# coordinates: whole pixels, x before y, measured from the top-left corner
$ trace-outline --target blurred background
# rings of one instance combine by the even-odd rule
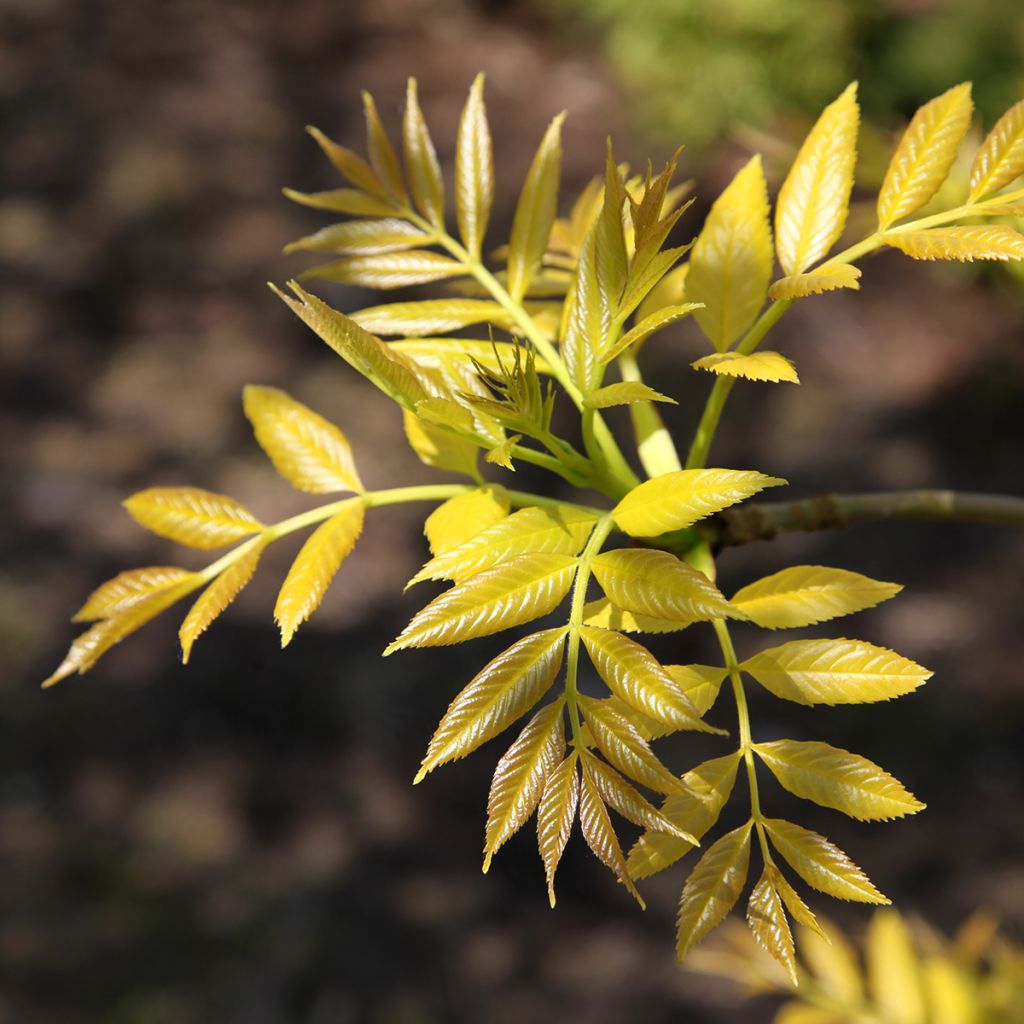
[[[325,220],[282,199],[280,187],[335,188],[334,178],[301,126],[313,122],[346,144],[361,148],[360,88],[371,89],[390,127],[397,127],[406,75],[419,77],[421,101],[448,171],[459,109],[473,74],[485,69],[499,174],[493,242],[503,239],[527,164],[550,115],[567,108],[565,195],[600,168],[607,134],[636,167],[685,143],[681,175],[701,177],[681,236],[695,235],[709,203],[753,148],[763,149],[776,183],[815,113],[857,77],[868,122],[861,181],[878,182],[894,137],[919,102],[972,77],[984,129],[1024,92],[1024,10],[1018,0],[302,0],[287,2],[0,0],[0,844],[0,1022],[134,1024],[406,1024],[575,1020],[581,1023],[770,1021],[773,1003],[740,1004],[733,988],[680,970],[673,957],[673,914],[687,868],[669,870],[647,884],[644,915],[574,836],[561,869],[559,910],[550,912],[530,832],[508,844],[485,879],[479,869],[488,778],[507,738],[411,789],[410,781],[438,716],[498,642],[378,658],[423,596],[400,589],[426,554],[419,508],[379,510],[318,613],[283,654],[270,618],[274,595],[296,545],[272,549],[252,586],[199,644],[187,671],[178,664],[174,612],[117,648],[87,677],[38,691],[76,632],[66,621],[92,587],[124,568],[191,557],[142,532],[118,505],[133,489],[190,483],[237,496],[268,521],[308,506],[269,469],[240,411],[243,384],[279,385],[344,427],[370,487],[432,479],[405,448],[396,411],[290,316],[264,285],[296,272],[280,247]],[[751,546],[722,557],[725,589],[796,561],[835,565],[907,584],[901,598],[832,630],[892,646],[937,672],[925,690],[886,707],[807,711],[753,696],[756,736],[824,739],[880,761],[930,805],[917,819],[864,827],[807,806],[798,819],[842,844],[900,906],[949,931],[975,907],[988,906],[1018,938],[1024,925],[1024,611],[1024,534],[996,528],[888,524]],[[866,265],[862,292],[806,300],[781,323],[774,345],[797,362],[802,387],[739,384],[711,461],[786,476],[795,494],[937,485],[1020,494],[1024,488],[1024,286],[1004,269],[921,266],[886,255]],[[691,324],[648,345],[650,375],[682,401],[671,422],[688,437],[710,383],[687,368],[706,348]],[[680,771],[719,750],[686,738],[662,752]],[[687,662],[715,657],[697,631],[658,649]],[[370,304],[369,294],[339,288],[328,297],[347,310]],[[855,932],[864,925],[861,908],[826,907]],[[792,803],[766,784],[768,805],[782,816]],[[742,655],[762,641],[737,630]]]

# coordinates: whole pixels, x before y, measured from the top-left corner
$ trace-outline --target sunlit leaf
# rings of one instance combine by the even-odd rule
[[[782,485],[786,481],[757,472],[725,469],[689,469],[666,474],[640,484],[627,494],[612,511],[618,526],[631,536],[650,537],[685,528],[704,518],[745,499],[768,487]]]
[[[454,299],[453,298],[396,303],[366,308],[352,314],[352,320],[374,334],[417,337],[437,334],[483,323],[490,322],[497,326],[505,326],[508,322],[508,313],[495,302],[472,299]]]
[[[783,277],[772,284],[768,292],[770,298],[774,300],[792,300],[842,289],[859,290],[861,273],[860,269],[850,264],[830,263],[804,273]]]
[[[439,469],[475,477],[476,473],[478,450],[474,444],[406,409],[403,413],[403,423],[406,436],[410,446],[423,463]],[[472,417],[466,413],[472,428]]]
[[[598,261],[599,251],[600,221],[595,221],[583,244],[572,289],[567,299],[565,317],[566,327],[561,350],[573,382],[585,394],[593,390],[599,374],[598,355],[604,348],[611,329],[612,313],[610,296],[601,279]]]
[[[881,910],[873,914],[869,924],[865,944],[867,980],[874,1004],[882,1018],[889,1024],[930,1024],[922,986],[921,963],[915,951],[909,932],[900,915],[894,911]]]
[[[677,920],[677,957],[684,959],[689,950],[694,946],[725,918],[737,901],[745,883],[749,865],[751,821],[723,836],[704,853],[689,876],[682,893]]]
[[[901,585],[874,580],[857,573],[821,566],[791,566],[744,587],[730,599],[756,624],[769,629],[804,627],[870,608],[896,595],[902,589]]]
[[[278,389],[248,385],[243,392],[243,409],[251,423],[257,440],[279,473],[300,490],[320,494],[363,490],[348,440],[336,426]]]
[[[494,773],[488,798],[488,815],[485,834],[484,873],[488,870],[492,857],[505,842],[528,821],[538,806],[547,780],[561,760],[565,749],[563,712],[564,701],[560,699],[545,706],[534,715],[515,741],[498,762]]]
[[[839,98],[826,108],[804,142],[779,192],[775,222],[776,249],[780,263],[786,275],[799,274],[825,255],[841,235],[846,221],[856,159],[856,146],[859,123],[859,110],[856,98],[856,83],[852,83]]]
[[[400,164],[393,147],[381,122],[373,99],[369,92],[363,90],[362,97],[366,122],[368,151],[372,168],[388,193],[400,203],[408,202]]]
[[[406,172],[414,201],[430,222],[441,229],[444,225],[444,186],[441,171],[431,137],[419,105],[416,79],[410,78],[407,83],[406,106],[403,122],[402,137]]]
[[[800,924],[812,930],[820,936],[825,936],[823,931],[815,916],[778,868],[773,865],[768,865],[764,870],[782,899],[791,916]]]
[[[588,845],[597,858],[609,868],[641,906],[645,906],[644,902],[629,876],[626,867],[626,861],[606,808],[585,759],[583,763],[583,775],[579,803],[581,830]]]
[[[607,385],[591,393],[587,398],[587,405],[592,408],[599,409],[650,401],[677,404],[675,400],[660,393],[640,381],[623,381]]]
[[[313,278],[376,289],[396,289],[456,277],[467,273],[463,264],[447,256],[432,251],[413,250],[402,252],[387,252],[353,256],[311,268],[302,273],[303,280]]]
[[[882,237],[885,243],[918,260],[954,260],[964,262],[979,260],[997,260],[1002,261],[1024,259],[1024,235],[1006,225],[970,225],[901,232],[895,231],[885,233]]]
[[[665,669],[702,717],[714,705],[728,671],[725,667],[698,665],[665,665]]]
[[[631,633],[635,632],[656,634],[676,632],[699,620],[661,619],[631,612],[616,606],[606,596],[587,603],[584,608],[584,625]]]
[[[599,357],[601,362],[609,362],[645,340],[650,335],[677,321],[700,307],[699,303],[685,303],[664,306],[658,309],[637,323],[632,329],[625,333],[611,346],[601,351]]]
[[[1012,106],[998,121],[986,137],[974,158],[970,174],[970,201],[973,202],[986,195],[996,193],[1024,173],[1024,99]]]
[[[765,301],[773,260],[767,188],[759,156],[754,156],[738,173],[713,205],[690,256],[686,288],[688,300],[703,304],[704,308],[696,310],[695,316],[703,331],[718,351],[725,351],[752,325]]]
[[[464,757],[506,728],[533,707],[551,686],[561,667],[567,626],[539,632],[521,639],[488,663],[452,701],[431,740],[414,783],[418,783],[433,769],[449,761]]]
[[[706,370],[719,375],[743,378],[755,381],[782,382],[800,383],[797,373],[791,361],[777,352],[767,351],[759,351],[746,355],[736,352],[725,352],[709,355],[695,361],[691,364],[694,368]]]
[[[207,550],[223,546],[261,531],[265,528],[248,509],[230,497],[192,487],[154,487],[136,493],[122,503],[136,521],[152,532],[187,546]]]
[[[874,886],[863,872],[844,852],[817,833],[780,819],[765,819],[765,826],[775,848],[809,886],[838,899],[875,904],[885,904],[889,902]]]
[[[390,195],[376,173],[365,160],[350,150],[334,142],[318,129],[312,126],[307,126],[307,132],[311,135],[334,166],[349,182],[358,188],[386,202],[390,211],[395,210]]]
[[[407,221],[392,216],[367,220],[353,220],[330,225],[284,246],[285,254],[299,251],[330,252],[348,255],[395,252],[416,248],[430,243],[431,237]]]
[[[389,342],[389,346],[410,358],[419,366],[437,370],[447,373],[454,366],[466,365],[472,368],[475,361],[492,373],[498,373],[514,361],[515,344],[511,342],[472,340],[474,339],[433,337],[424,339],[406,339]],[[551,374],[551,368],[542,358],[535,358],[535,368],[538,374]]]
[[[160,592],[198,575],[182,568],[157,566],[141,568],[125,571],[102,584],[91,593],[84,604],[72,618],[73,622],[86,622],[116,617],[122,614],[134,605]]]
[[[575,556],[543,553],[533,553],[512,558],[474,575],[443,593],[415,615],[396,640],[385,649],[385,655],[404,648],[446,645],[498,632],[543,616],[559,605],[572,584],[577,562]]]
[[[306,193],[285,187],[282,192],[288,199],[305,206],[360,217],[390,217],[396,211],[393,204],[356,189],[339,189],[310,193]]]
[[[793,939],[782,901],[767,868],[751,893],[747,908],[747,918],[749,926],[759,945],[786,968],[794,987],[798,982]]]
[[[574,752],[548,775],[539,804],[537,826],[539,850],[545,867],[550,906],[554,907],[556,902],[554,886],[555,875],[575,819],[579,796],[578,754]]]
[[[821,988],[826,997],[836,1001],[841,1005],[863,1005],[865,997],[860,967],[857,954],[841,930],[830,922],[826,922],[826,927],[816,929],[806,928],[800,930],[800,952],[810,968],[815,984]]]
[[[950,89],[924,105],[915,113],[890,162],[879,194],[877,206],[880,230],[885,230],[894,222],[918,210],[930,201],[946,179],[954,163],[959,146],[970,125],[973,108],[970,83],[963,83]]]
[[[282,648],[288,645],[299,626],[308,619],[319,606],[327,589],[344,560],[355,546],[362,529],[364,517],[364,504],[353,499],[317,528],[305,542],[294,560],[278,595],[273,615],[280,628]]]
[[[494,190],[494,170],[491,138],[483,96],[484,77],[481,73],[474,81],[459,123],[455,162],[455,198],[456,214],[461,236],[471,257],[478,258],[490,215]]]
[[[795,640],[760,652],[740,666],[777,697],[803,704],[825,704],[829,705],[867,703],[895,698],[915,690],[931,676],[931,672],[890,650],[861,641],[842,639]]]
[[[459,546],[503,519],[509,512],[510,505],[507,491],[499,485],[490,484],[479,489],[455,496],[442,504],[429,515],[424,524],[424,532],[434,556],[439,556]]]

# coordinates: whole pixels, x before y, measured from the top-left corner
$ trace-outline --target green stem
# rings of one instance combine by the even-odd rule
[[[655,405],[649,401],[630,404],[629,409],[640,460],[646,472],[652,477],[679,470],[682,468],[674,441]],[[642,377],[635,355],[631,352],[625,352],[617,359],[622,380],[643,383]]]

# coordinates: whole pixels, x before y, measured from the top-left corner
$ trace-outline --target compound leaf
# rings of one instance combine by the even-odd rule
[[[609,868],[643,908],[645,904],[628,875],[625,858],[598,788],[588,767],[588,761],[584,760],[582,785],[580,790],[579,807],[581,830],[588,845],[597,858]]]
[[[417,81],[411,77],[407,83],[406,106],[403,122],[402,138],[406,172],[413,198],[417,206],[432,224],[443,229],[444,225],[444,183],[433,143],[418,102]]]
[[[796,640],[761,652],[739,666],[776,696],[803,704],[845,704],[868,703],[895,698],[915,690],[931,676],[931,672],[890,650],[861,641],[841,639]]]
[[[780,895],[776,889],[767,866],[751,894],[747,908],[747,920],[752,933],[760,946],[787,969],[793,986],[797,985],[797,973],[793,938]]]
[[[218,548],[263,530],[264,526],[248,509],[230,497],[193,487],[154,487],[136,493],[124,501],[123,505],[140,525],[158,535],[191,547],[207,550]]]
[[[506,728],[535,705],[551,686],[561,666],[567,626],[542,631],[521,639],[488,663],[452,701],[431,740],[413,784],[418,783],[435,768],[449,761],[464,757]]]
[[[576,814],[579,796],[578,753],[574,752],[548,775],[538,807],[537,829],[539,850],[544,864],[550,904],[553,909],[556,902],[554,883],[556,871],[569,837]]]
[[[725,918],[737,901],[746,879],[749,865],[751,822],[747,823],[723,836],[704,853],[689,876],[682,893],[677,920],[677,955],[681,961],[694,946]]]
[[[1024,259],[1024,235],[1006,225],[969,225],[903,232],[893,231],[882,236],[885,243],[918,260],[953,260],[970,263],[975,260],[997,260],[1001,261]]]
[[[503,519],[509,513],[510,505],[508,493],[502,486],[493,484],[450,498],[431,513],[424,522],[424,531],[433,556],[439,556],[459,546]]]
[[[491,138],[483,96],[484,77],[481,73],[474,81],[460,119],[457,139],[455,163],[455,198],[456,214],[461,236],[472,258],[479,258],[493,202],[494,184],[494,170]]]
[[[973,108],[970,82],[953,87],[924,105],[915,113],[890,162],[879,194],[877,206],[880,230],[885,230],[893,223],[921,208],[931,200],[946,179],[954,163],[960,144],[970,125]]]
[[[696,369],[702,369],[720,375],[743,378],[754,381],[781,382],[799,383],[799,379],[795,368],[791,361],[777,352],[769,351],[759,351],[747,355],[736,352],[726,352],[711,354],[695,361],[691,365]]]
[[[395,252],[411,249],[430,243],[432,237],[407,221],[392,216],[365,220],[354,220],[332,224],[285,246],[284,253],[300,251],[329,252],[351,254],[363,254]]]
[[[136,604],[160,592],[199,575],[181,568],[156,566],[125,571],[102,584],[91,593],[84,604],[72,618],[73,622],[87,622],[117,617]]]
[[[998,121],[986,137],[974,158],[970,173],[970,202],[974,202],[985,195],[996,193],[1024,173],[1024,99],[1010,108]]]
[[[918,812],[925,806],[906,790],[900,782],[868,759],[822,742],[810,741],[781,740],[753,745],[754,749],[782,785],[797,796],[841,811],[858,820],[887,820]]]
[[[781,278],[772,284],[768,293],[772,300],[792,300],[841,289],[859,290],[860,269],[849,264],[831,263],[807,272]]]
[[[319,606],[327,589],[344,560],[353,549],[362,530],[364,518],[364,504],[358,500],[352,500],[317,528],[304,543],[292,564],[278,595],[274,610],[274,617],[280,629],[282,647],[287,646],[299,626],[308,619]]]
[[[636,613],[617,607],[606,596],[587,603],[584,607],[583,625],[631,633],[637,632],[658,634],[676,632],[685,628],[696,619],[676,620],[661,619]]]
[[[826,108],[804,142],[779,192],[775,223],[776,248],[780,264],[787,275],[799,274],[825,255],[841,235],[846,222],[856,159],[856,145],[859,123],[859,109],[856,98],[856,83],[852,83],[835,101]]]
[[[902,587],[897,584],[878,581],[854,572],[820,566],[792,566],[748,585],[737,592],[731,600],[757,625],[767,629],[796,628],[818,623],[873,607],[899,593]]]
[[[651,537],[690,526],[699,520],[746,499],[767,487],[783,485],[786,481],[757,472],[726,469],[682,469],[641,483],[628,493],[612,511],[616,523],[624,532],[637,537]]]
[[[780,819],[765,819],[765,826],[775,848],[809,886],[838,899],[875,904],[886,904],[890,901],[878,891],[859,867],[841,850],[821,835],[797,825]]]

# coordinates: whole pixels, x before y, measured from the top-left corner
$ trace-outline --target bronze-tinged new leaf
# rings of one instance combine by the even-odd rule
[[[188,663],[194,642],[227,607],[252,578],[267,542],[264,538],[256,538],[247,546],[248,550],[215,578],[192,605],[179,630],[183,664]]]
[[[490,634],[525,623],[551,612],[566,596],[574,578],[577,562],[574,556],[541,553],[518,556],[483,571],[446,591],[417,613],[395,641],[385,649],[385,656],[403,648],[447,645]]]
[[[520,301],[527,291],[532,279],[540,267],[555,218],[561,170],[561,128],[566,115],[562,113],[553,119],[545,134],[534,157],[518,202],[512,227],[508,253],[508,291],[514,301]]]
[[[138,492],[124,501],[124,506],[136,521],[152,532],[181,544],[204,550],[214,549],[242,539],[263,530],[264,526],[249,510],[230,497],[192,487],[155,487]]]
[[[638,537],[651,537],[690,526],[702,519],[746,499],[767,487],[783,485],[786,481],[757,472],[717,469],[685,469],[663,475],[639,484],[623,498],[613,510],[616,523],[626,533]]]
[[[452,298],[387,304],[363,309],[352,314],[352,320],[367,330],[379,335],[419,337],[439,334],[483,323],[490,323],[503,328],[509,325],[508,313],[498,303],[476,299],[456,299]]]
[[[742,378],[755,381],[800,383],[795,367],[791,361],[777,352],[769,351],[759,351],[746,355],[736,352],[716,353],[694,361],[691,365],[696,369],[702,369],[720,375]]]
[[[407,221],[392,216],[366,220],[354,220],[329,225],[313,234],[299,239],[285,246],[284,253],[300,251],[329,252],[347,255],[398,252],[430,244],[432,237]]]
[[[424,531],[434,557],[439,556],[459,546],[497,523],[508,515],[510,507],[509,496],[504,487],[492,484],[454,497],[443,503],[429,515],[424,524]]]
[[[321,603],[326,591],[342,563],[354,547],[362,530],[364,518],[364,504],[358,500],[352,500],[317,528],[305,542],[295,559],[280,590],[274,609],[274,617],[280,629],[282,647],[287,646],[299,626],[309,618]]]
[[[282,391],[274,388],[249,385],[243,391],[243,408],[253,427],[256,439],[280,474],[297,488],[310,493],[326,494],[347,491],[361,492],[364,488],[357,472],[348,440],[337,427]]]
[[[1004,225],[969,225],[902,232],[894,230],[883,235],[883,241],[917,260],[954,260],[962,262],[971,262],[975,260],[995,260],[1002,261],[1024,259],[1024,234]]]
[[[584,608],[584,625],[630,633],[634,632],[660,634],[680,631],[696,620],[673,620],[661,619],[631,612],[616,606],[606,596],[587,603]]]
[[[125,571],[102,584],[91,593],[84,604],[72,618],[72,622],[87,622],[117,617],[136,604],[160,592],[199,575],[181,568],[156,566]]]
[[[918,812],[926,806],[906,790],[900,782],[868,759],[822,742],[810,741],[779,740],[767,743],[755,744],[753,749],[786,789],[798,796],[824,806],[839,810],[858,820],[887,820]]]
[[[600,409],[643,402],[658,402],[677,404],[675,400],[660,393],[640,381],[621,381],[603,387],[591,393],[585,401],[590,408]]]
[[[773,300],[792,300],[842,289],[859,290],[861,271],[856,267],[849,264],[831,263],[804,273],[783,277],[772,284],[768,291],[769,298]]]
[[[432,251],[412,250],[413,251],[382,253],[353,256],[308,269],[300,276],[304,279],[313,278],[375,289],[397,289],[462,276],[467,272],[463,264],[447,256]]]
[[[455,198],[456,214],[461,236],[471,257],[478,259],[489,219],[494,194],[494,173],[491,137],[483,97],[484,75],[480,74],[475,79],[461,117],[458,131],[455,164]]]
[[[539,632],[521,639],[488,663],[452,701],[431,740],[414,783],[418,783],[435,768],[449,761],[464,757],[506,728],[533,707],[551,686],[561,667],[567,626]]]
[[[416,79],[410,78],[407,84],[406,106],[403,122],[403,145],[406,171],[414,202],[431,223],[442,230],[444,226],[444,188],[443,179],[433,143],[419,105]]]
[[[609,868],[644,909],[645,903],[629,877],[626,867],[626,861],[606,808],[591,773],[585,760],[579,803],[581,830],[588,845],[596,857]]]
[[[778,259],[786,275],[799,274],[823,257],[840,237],[845,226],[853,180],[859,119],[859,109],[856,98],[856,83],[852,83],[839,98],[827,107],[805,140],[779,193],[776,210],[775,231]]]
[[[683,889],[677,919],[677,955],[680,960],[715,927],[725,918],[737,901],[747,878],[749,864],[751,821],[721,837],[705,852],[694,868]]]
[[[701,839],[717,821],[733,789],[740,757],[738,751],[728,755],[704,762],[682,776],[682,781],[688,792],[670,796],[662,804],[661,813],[679,829]],[[662,831],[647,830],[637,841],[629,853],[627,867],[632,878],[639,880],[651,876],[674,863],[695,848],[694,843]]]
[[[362,96],[367,132],[367,146],[372,168],[388,194],[404,206],[408,199],[404,184],[401,167],[393,147],[381,122],[373,99],[369,92],[363,91]]]
[[[945,181],[954,163],[959,146],[970,125],[973,108],[970,82],[955,86],[924,105],[915,113],[890,162],[879,195],[877,204],[879,229],[883,230],[927,204]]]
[[[761,652],[740,666],[777,697],[803,704],[825,704],[829,705],[867,703],[891,699],[912,692],[930,678],[931,672],[890,650],[861,641],[842,639],[796,640]]]
[[[718,351],[725,351],[752,325],[765,301],[773,260],[767,188],[759,156],[754,156],[737,174],[713,205],[690,256],[686,287],[688,299],[704,305],[694,315],[703,331]]]
[[[563,757],[565,748],[563,711],[565,699],[559,698],[538,711],[499,761],[494,772],[488,799],[488,815],[485,833],[484,873],[488,870],[493,856],[504,843],[528,821],[538,806],[547,780]]]
[[[769,866],[765,870],[750,896],[747,909],[747,918],[750,929],[759,945],[786,968],[793,985],[797,986],[797,972],[793,939],[781,897],[774,886]]]
[[[701,716],[707,713],[716,701],[723,682],[728,673],[727,668],[720,666],[690,665],[666,665],[665,669]]]
[[[597,672],[615,695],[640,712],[674,728],[720,733],[702,721],[697,710],[676,684],[674,679],[646,648],[620,633],[584,626],[579,631]]]
[[[666,794],[685,792],[686,788],[679,778],[663,765],[637,730],[628,720],[615,713],[613,709],[604,702],[580,695],[578,701],[596,745],[608,760],[613,765],[630,778],[652,790]]]
[[[890,901],[878,891],[859,867],[841,850],[821,835],[797,825],[780,819],[765,819],[765,826],[775,848],[809,886],[838,899],[875,904],[886,904]]]
[[[994,194],[1024,174],[1024,99],[1015,104],[1000,118],[984,140],[973,161],[970,174],[970,202],[974,202],[986,195]]]
[[[574,752],[548,775],[539,804],[537,826],[539,850],[544,864],[550,904],[553,909],[556,903],[554,885],[555,875],[575,820],[579,796],[578,754]]]
[[[902,587],[897,584],[874,580],[857,573],[821,566],[792,566],[748,585],[737,592],[731,600],[757,625],[769,629],[804,627],[873,607],[899,593]]]
[[[685,624],[717,618],[744,617],[742,613],[732,607],[704,574],[667,552],[645,549],[617,549],[603,552],[591,561],[593,574],[613,604],[629,612],[662,620],[672,620]]]

